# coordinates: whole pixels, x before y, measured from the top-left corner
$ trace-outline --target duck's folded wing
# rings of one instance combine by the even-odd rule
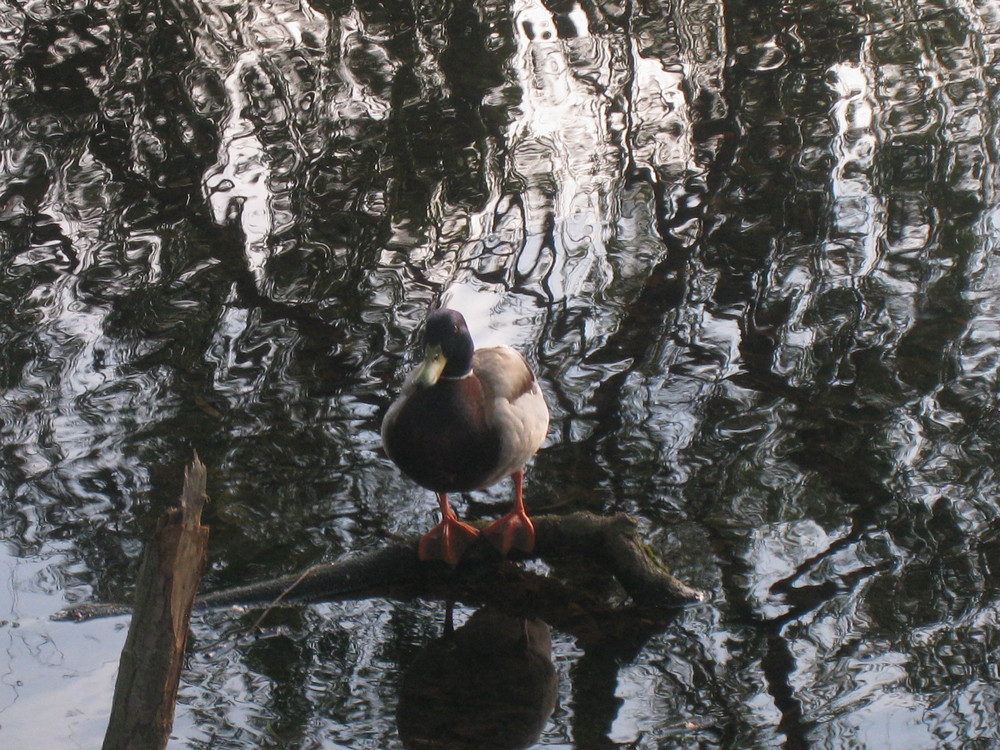
[[[488,413],[487,417],[499,431],[501,444],[501,459],[495,476],[499,478],[516,471],[539,449],[547,433],[549,414],[540,386],[522,355],[512,348],[503,346],[476,350],[472,369],[482,385]]]

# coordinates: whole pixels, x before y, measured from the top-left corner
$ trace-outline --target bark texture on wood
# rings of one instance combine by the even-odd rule
[[[208,528],[199,523],[205,499],[206,469],[196,457],[187,470],[179,508],[170,508],[160,520],[153,538],[146,548],[137,583],[132,620],[121,657],[109,725],[103,744],[103,750],[148,750],[165,747],[173,724],[175,702],[192,606],[206,559]]]

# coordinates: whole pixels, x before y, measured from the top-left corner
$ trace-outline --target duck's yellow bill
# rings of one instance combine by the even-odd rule
[[[432,347],[428,347],[425,352],[425,357],[422,363],[419,367],[417,375],[417,382],[424,387],[429,387],[435,385],[438,381],[447,364],[447,360],[443,353],[440,344]]]

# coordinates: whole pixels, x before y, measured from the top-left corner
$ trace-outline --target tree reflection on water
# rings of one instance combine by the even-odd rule
[[[405,371],[425,313],[441,301],[464,310],[478,344],[513,343],[529,355],[549,396],[553,427],[527,482],[532,511],[628,512],[638,518],[651,548],[714,601],[686,610],[643,643],[588,647],[555,630],[551,641],[560,699],[538,743],[566,747],[964,747],[996,741],[997,397],[998,344],[996,59],[1000,9],[994,2],[795,4],[679,0],[671,4],[497,2],[408,4],[178,0],[36,1],[0,8],[0,553],[7,583],[0,617],[9,661],[0,686],[0,735],[10,746],[95,747],[103,732],[123,633],[120,620],[71,625],[46,620],[67,603],[126,599],[143,540],[176,490],[192,446],[210,467],[211,589],[274,576],[428,527],[434,507],[378,453],[378,422]],[[440,628],[439,607],[385,601],[284,610],[267,638],[240,638],[232,612],[198,618],[173,741],[183,747],[400,746],[394,722],[399,676]],[[466,498],[462,516],[493,515],[493,491]]]

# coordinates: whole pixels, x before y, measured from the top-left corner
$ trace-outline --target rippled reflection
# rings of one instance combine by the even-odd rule
[[[180,468],[196,448],[211,472],[212,589],[292,570],[428,527],[433,509],[378,451],[378,421],[409,364],[427,310],[443,302],[464,310],[478,344],[514,343],[529,355],[549,395],[553,429],[525,484],[533,511],[628,511],[680,575],[714,592],[714,600],[641,637],[599,644],[552,633],[560,702],[537,740],[545,746],[801,746],[960,747],[998,740],[996,658],[998,305],[996,164],[999,9],[996,3],[734,3],[681,0],[670,5],[481,0],[475,3],[125,2],[32,2],[0,7],[0,564],[7,583],[0,620],[9,663],[0,682],[0,726],[7,744],[60,748],[96,745],[103,729],[124,622],[60,625],[45,619],[66,603],[127,597],[143,540],[179,487]],[[188,747],[400,746],[394,723],[402,671],[438,630],[441,611],[403,602],[285,610],[261,639],[242,636],[231,612],[201,618],[178,719],[177,743]],[[463,500],[463,515],[493,515],[489,491]]]
[[[417,748],[518,750],[533,745],[538,739],[556,703],[558,681],[551,659],[551,638],[548,626],[539,620],[518,618],[485,609],[475,613],[459,628],[426,645],[403,675],[397,712],[399,733],[405,747]]]

